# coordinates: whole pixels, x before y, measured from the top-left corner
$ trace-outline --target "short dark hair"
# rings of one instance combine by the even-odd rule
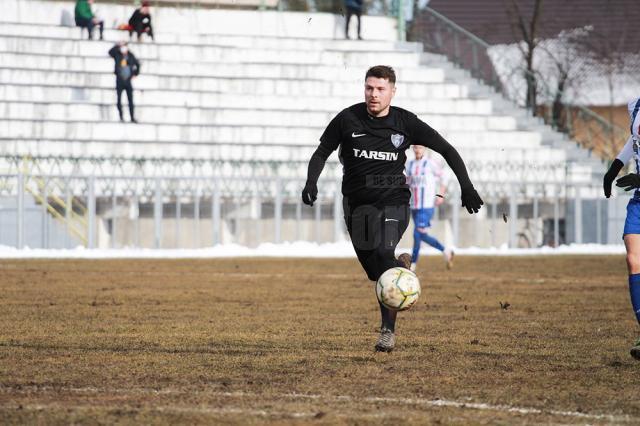
[[[365,76],[365,80],[370,77],[380,78],[387,79],[390,83],[395,84],[396,80],[396,75],[394,70],[392,67],[384,65],[377,65],[369,68]]]

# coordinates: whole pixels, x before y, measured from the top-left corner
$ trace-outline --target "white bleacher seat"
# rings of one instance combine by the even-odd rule
[[[468,162],[553,164],[566,160],[565,152],[544,141],[549,134],[522,127],[517,114],[495,112],[491,98],[474,96],[471,81],[449,79],[446,68],[426,63],[420,44],[399,42],[395,39],[395,21],[380,17],[365,17],[364,29],[378,25],[376,34],[364,32],[365,41],[344,41],[338,17],[326,14],[304,14],[248,11],[175,9],[165,7],[152,9],[157,36],[156,42],[131,43],[130,48],[142,63],[142,73],[134,82],[138,125],[119,122],[115,104],[113,64],[106,51],[117,41],[128,38],[119,31],[106,29],[104,42],[82,40],[77,29],[59,25],[60,16],[70,5],[64,2],[6,0],[7,11],[0,19],[0,154],[124,156],[190,158],[251,159],[251,153],[266,161],[291,161],[303,163],[308,159],[328,121],[343,108],[362,100],[364,71],[373,64],[393,64],[399,79],[394,104],[415,112],[456,146]],[[126,21],[131,8],[120,5],[101,4],[101,13],[106,23]],[[304,175],[304,165],[294,169]]]

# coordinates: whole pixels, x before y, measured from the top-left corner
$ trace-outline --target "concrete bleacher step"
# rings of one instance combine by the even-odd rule
[[[411,52],[341,51],[337,50],[331,51],[262,49],[258,48],[244,48],[196,45],[146,44],[140,43],[135,46],[131,46],[131,51],[140,59],[160,59],[170,61],[180,61],[195,62],[199,61],[235,63],[272,63],[276,58],[279,63],[295,63],[341,65],[346,67],[353,66],[367,67],[374,63],[391,63],[397,66],[415,67],[419,65],[420,54]],[[113,46],[113,42],[89,40],[72,40],[61,38],[40,37],[2,36],[0,40],[0,51],[40,53],[56,52],[60,55],[87,55],[96,56],[105,54]]]
[[[251,94],[225,94],[213,91],[208,92],[191,90],[149,89],[141,90],[135,89],[134,94],[136,102],[142,105],[214,108],[284,109],[291,111],[311,109],[337,113],[348,106],[362,101],[361,89],[354,93],[343,93],[322,99],[320,103],[316,97],[299,94],[295,96],[286,96],[268,97]],[[86,102],[115,103],[115,82],[104,88],[93,86],[70,85],[63,87],[52,84],[24,83],[0,84],[0,100],[17,101],[25,99],[38,99],[44,102]],[[485,99],[475,99],[465,98],[449,99],[407,98],[403,91],[399,88],[394,104],[418,113],[432,113],[478,115],[491,115],[491,102]]]
[[[135,88],[141,90],[159,88],[170,90],[188,90],[202,92],[214,91],[222,93],[268,95],[292,95],[304,94],[308,96],[332,96],[344,93],[357,93],[363,91],[363,83],[359,81],[347,82],[305,79],[253,78],[229,78],[196,76],[179,74],[162,76],[143,74],[134,79]],[[8,68],[0,66],[0,81],[6,84],[13,84],[37,82],[43,84],[63,86],[73,85],[105,87],[103,88],[115,87],[115,77],[113,73],[102,72],[61,71],[57,70]],[[402,88],[404,97],[421,98],[427,97],[434,98],[447,98],[460,97],[460,86],[454,85],[434,85],[415,83],[405,83]]]
[[[313,64],[249,63],[238,64],[174,61],[146,59],[140,62],[143,68],[143,75],[172,76],[197,76],[231,78],[302,79],[345,82],[363,82],[363,68],[346,68],[342,66]],[[111,73],[113,69],[113,59],[106,54],[98,56],[74,56],[68,57],[55,54],[38,54],[23,52],[0,52],[3,59],[3,68],[62,71],[66,72],[77,71],[92,73]],[[400,86],[417,83],[438,85],[456,89],[460,96],[467,96],[466,87],[452,82],[445,82],[442,70],[437,68],[403,68],[396,68]]]
[[[134,126],[124,126],[120,123],[97,120],[63,120],[9,119],[2,117],[0,121],[0,133],[6,137],[23,138],[67,138],[74,139],[83,137],[113,140],[134,141],[141,137],[159,141],[177,141],[204,142],[227,141],[239,143],[258,143],[271,144],[286,141],[295,141],[302,145],[315,145],[325,126],[308,126],[262,125],[250,124],[228,125],[169,124],[165,121],[138,124]],[[443,136],[458,146],[472,147],[477,146],[511,148],[532,148],[540,145],[540,137],[538,133],[517,131],[490,131],[480,132],[457,129],[441,131]]]
[[[513,117],[518,123],[517,128],[521,130],[525,130],[539,133],[541,138],[541,144],[546,147],[563,150],[565,153],[565,159],[569,162],[581,162],[594,169],[597,176],[597,180],[601,179],[602,169],[602,162],[598,159],[592,157],[590,151],[578,146],[573,142],[564,134],[553,130],[550,126],[546,125],[542,117],[533,117],[527,109],[520,107],[515,107],[513,103],[507,100],[490,88],[469,77],[459,81],[466,81],[466,86],[469,92],[477,96],[483,96],[490,100],[493,109],[493,113],[498,115],[507,114]]]
[[[490,99],[494,113],[512,115],[518,122],[519,129],[537,132],[541,135],[541,141],[543,146],[561,150],[565,152],[564,158],[567,163],[567,168],[570,181],[588,183],[587,176],[591,175],[591,182],[599,184],[606,169],[606,164],[600,159],[593,156],[590,150],[577,145],[563,134],[554,130],[544,122],[543,117],[534,117],[527,109],[520,107],[514,107],[514,103],[506,99],[492,88],[471,77],[468,71],[457,68],[442,55],[431,54],[425,53],[422,59],[423,64],[432,67],[440,67],[446,71],[447,76],[455,77],[458,82],[465,84],[470,95]]]
[[[335,116],[335,111],[317,110],[285,110],[245,108],[214,108],[154,106],[137,103],[137,118],[141,123],[152,122],[159,117],[171,117],[164,123],[207,125],[241,125],[247,123],[258,125],[270,125],[278,123],[285,123],[289,125],[322,127]],[[114,103],[98,103],[6,101],[0,99],[0,116],[7,118],[39,120],[63,120],[70,117],[76,120],[94,120],[98,118],[103,121],[118,121],[119,117]],[[466,131],[507,130],[516,130],[516,122],[512,117],[500,116],[423,113],[414,110],[422,120],[441,131],[446,131],[460,128],[462,123]]]
[[[317,144],[305,146],[292,142],[288,144],[281,143],[270,145],[251,143],[240,144],[227,142],[190,143],[165,141],[161,142],[150,140],[122,141],[114,141],[95,138],[78,138],[38,139],[18,138],[0,139],[0,154],[62,157],[129,158],[150,158],[163,157],[177,159],[215,159],[227,161],[270,161],[283,162],[290,161],[306,163],[317,147]],[[499,167],[515,173],[524,165],[542,167],[549,164],[564,163],[564,150],[532,148],[526,149],[518,148],[506,149],[502,147],[487,147],[481,149],[456,145],[461,155],[470,166],[477,164],[493,165],[492,171]],[[333,153],[327,162],[334,163],[338,161],[337,154]]]
[[[413,42],[401,42],[382,40],[360,40],[326,39],[295,37],[254,36],[227,34],[187,34],[163,33],[157,34],[154,41],[147,39],[141,42],[136,41],[135,37],[130,40],[126,31],[105,28],[104,35],[104,41],[112,44],[119,41],[128,41],[133,47],[142,44],[177,45],[202,45],[224,47],[270,49],[287,50],[332,50],[353,52],[366,51],[377,51],[422,53],[422,44]],[[0,22],[0,36],[45,37],[73,40],[86,40],[86,32],[82,33],[78,27],[64,27],[57,25],[51,25],[9,22]]]

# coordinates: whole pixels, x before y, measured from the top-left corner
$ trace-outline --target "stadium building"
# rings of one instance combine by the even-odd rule
[[[415,21],[406,23],[392,16],[392,6],[382,3],[370,6],[380,16],[363,16],[363,40],[344,40],[344,17],[338,13],[284,10],[285,4],[233,2],[234,9],[215,3],[198,8],[177,2],[152,4],[155,39],[129,44],[141,64],[141,75],[134,80],[137,124],[118,121],[112,60],[106,53],[117,41],[130,39],[127,32],[115,29],[127,20],[133,6],[98,1],[97,13],[105,23],[105,40],[89,40],[73,22],[73,3],[41,0],[5,0],[0,21],[0,105],[0,245],[21,247],[193,248],[230,243],[253,246],[263,242],[305,241],[325,242],[346,240],[339,190],[341,168],[334,153],[321,177],[319,201],[313,209],[303,208],[300,198],[308,161],[327,122],[344,107],[361,101],[364,72],[371,64],[391,64],[398,73],[398,92],[393,104],[415,112],[458,148],[487,207],[476,218],[461,214],[457,184],[451,179],[448,195],[436,218],[434,232],[457,247],[533,247],[571,243],[618,243],[626,199],[606,203],[601,194],[601,179],[609,159],[596,156],[580,139],[537,116],[505,91],[482,38],[487,34],[450,20],[437,0],[430,7],[414,11]],[[627,137],[599,116],[580,105],[570,105],[589,135],[608,135],[618,144]],[[336,7],[313,3],[298,8],[322,10]],[[415,41],[405,41],[404,24]]]

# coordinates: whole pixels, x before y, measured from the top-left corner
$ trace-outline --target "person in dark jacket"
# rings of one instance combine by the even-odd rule
[[[95,26],[99,26],[100,40],[103,40],[104,21],[97,18],[93,12],[91,7],[95,0],[77,0],[75,7],[75,18],[76,26],[83,28],[87,28],[88,34],[88,39],[93,39],[93,30]]]
[[[126,42],[119,42],[110,49],[109,54],[115,61],[115,65],[114,72],[116,76],[117,105],[120,121],[124,121],[121,100],[122,92],[126,91],[129,106],[129,110],[131,122],[136,123],[134,112],[133,92],[132,83],[132,79],[139,75],[140,69],[140,65],[137,58],[129,51]]]
[[[363,5],[363,0],[345,0],[346,15],[345,34],[346,39],[349,39],[349,25],[352,14],[357,17],[357,38],[362,41],[361,32],[361,17]]]
[[[129,32],[130,38],[134,31],[137,35],[137,40],[140,41],[141,34],[148,34],[151,39],[154,39],[153,31],[151,23],[151,18],[149,6],[149,1],[143,1],[141,7],[135,10],[129,20],[129,26],[130,30]]]

